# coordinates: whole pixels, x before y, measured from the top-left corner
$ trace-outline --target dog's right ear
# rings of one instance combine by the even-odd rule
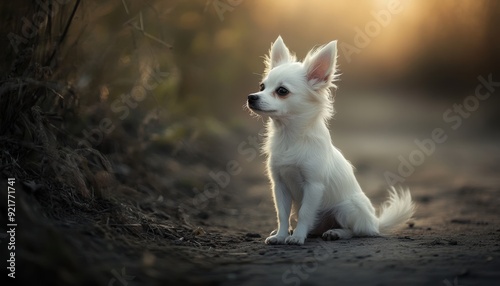
[[[266,56],[265,65],[266,63],[266,71],[269,71],[277,66],[282,65],[280,64],[291,62],[295,60],[295,56],[290,53],[290,52],[284,43],[280,35],[272,45],[269,54],[269,56]]]

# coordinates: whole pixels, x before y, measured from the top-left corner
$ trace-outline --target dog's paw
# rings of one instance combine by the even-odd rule
[[[283,237],[275,235],[270,235],[272,236],[267,237],[265,241],[266,244],[274,245],[279,244],[285,244],[285,237]]]
[[[285,239],[285,243],[291,245],[303,245],[305,240],[305,237],[302,237],[290,235]]]
[[[330,229],[323,233],[322,238],[324,240],[331,241],[335,240],[339,240],[340,238],[339,234],[333,229]]]

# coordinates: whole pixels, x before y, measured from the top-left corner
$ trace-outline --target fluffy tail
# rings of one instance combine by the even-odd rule
[[[415,209],[414,203],[412,201],[410,191],[407,189],[403,189],[401,188],[398,192],[393,186],[388,192],[390,192],[389,198],[386,202],[382,204],[380,211],[379,220],[379,232],[382,234],[386,234],[392,231],[399,225],[405,222],[411,218],[414,213]]]

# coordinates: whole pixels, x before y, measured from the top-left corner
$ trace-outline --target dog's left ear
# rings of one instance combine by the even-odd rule
[[[304,65],[306,68],[306,74],[308,82],[314,87],[322,87],[325,85],[330,86],[335,77],[336,66],[337,48],[337,41],[332,41],[318,50],[312,51],[309,53],[304,61]]]

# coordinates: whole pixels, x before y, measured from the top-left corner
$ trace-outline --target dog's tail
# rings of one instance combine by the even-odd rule
[[[409,189],[402,189],[402,188],[398,191],[393,187],[389,190],[390,194],[388,200],[382,204],[380,211],[379,220],[379,231],[382,235],[390,232],[394,229],[399,225],[405,222],[411,218],[414,213],[415,209],[414,203],[412,202],[411,195]]]

